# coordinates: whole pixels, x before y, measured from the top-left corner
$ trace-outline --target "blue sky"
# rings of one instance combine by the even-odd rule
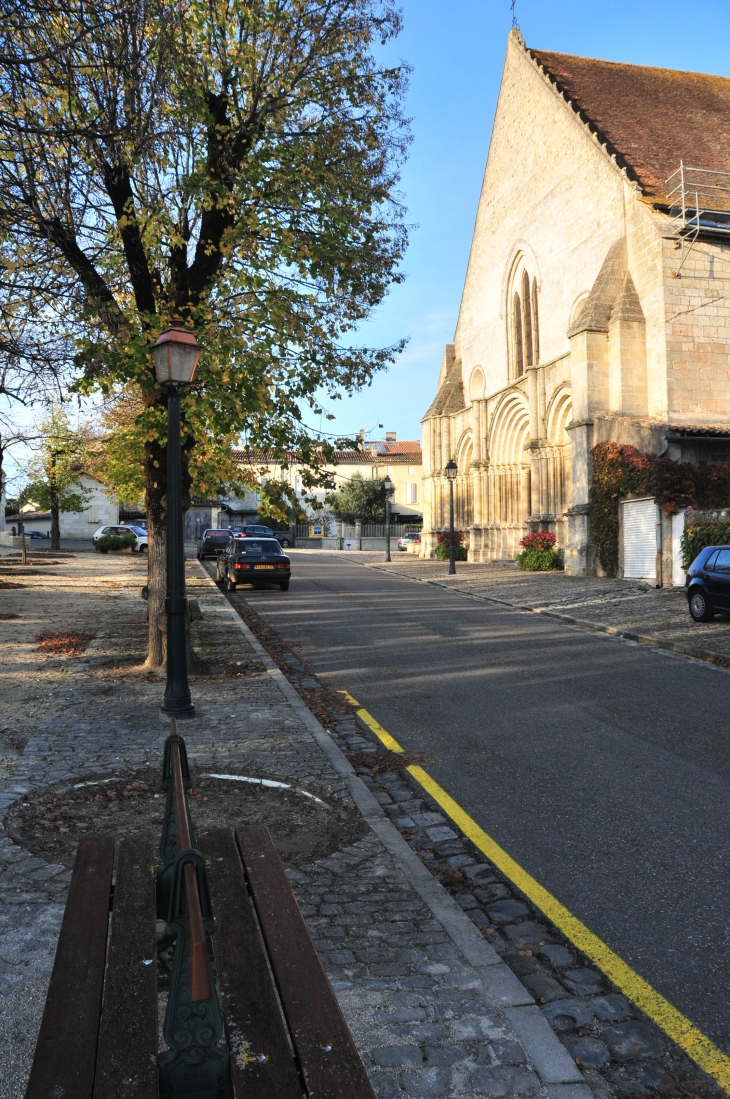
[[[374,318],[360,330],[363,342],[382,346],[408,335],[411,343],[396,366],[377,376],[368,390],[330,406],[338,418],[325,429],[353,435],[361,427],[379,437],[378,422],[404,439],[420,438],[420,419],[433,397],[444,346],[453,336],[498,92],[507,36],[511,25],[510,0],[405,0],[403,7],[405,29],[391,51],[414,66],[406,111],[412,117],[414,139],[401,183],[412,223],[417,223],[403,267],[408,277],[403,285],[395,287]],[[689,6],[676,0],[614,0],[610,5],[589,0],[516,0],[516,15],[527,46],[630,63],[730,75],[730,3],[697,0]]]

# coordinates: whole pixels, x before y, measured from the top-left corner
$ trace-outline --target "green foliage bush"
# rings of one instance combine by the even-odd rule
[[[718,523],[705,523],[689,524],[685,527],[681,540],[682,567],[686,570],[702,549],[710,545],[730,545],[730,522],[720,522]]]
[[[564,566],[561,556],[555,549],[543,550],[528,549],[519,553],[516,560],[520,569],[527,571],[547,571],[562,570]]]
[[[730,497],[730,468],[727,463],[700,463],[676,462],[667,457],[648,455],[634,447],[608,442],[593,447],[593,477],[590,493],[590,515],[591,537],[602,566],[609,575],[616,575],[618,568],[619,544],[619,500],[630,494],[652,496],[667,516],[687,507],[727,507]]]
[[[337,491],[328,494],[325,501],[338,520],[351,524],[359,520],[365,523],[378,523],[384,521],[385,503],[385,496],[382,479],[364,479],[360,473],[355,473],[343,483]]]
[[[111,550],[119,550],[129,547],[134,549],[137,540],[133,534],[126,534],[124,535],[105,535],[99,538],[95,544],[97,551],[105,554]]]
[[[435,550],[435,557],[440,560],[450,560],[450,535],[448,531],[439,533]],[[464,533],[460,531],[454,531],[454,556],[456,561],[464,561],[468,560],[468,549],[463,545],[464,539]]]
[[[555,547],[557,540],[555,535],[547,530],[528,533],[519,543],[523,551],[517,555],[517,561],[518,567],[526,571],[547,571],[560,570],[564,567],[562,559]]]

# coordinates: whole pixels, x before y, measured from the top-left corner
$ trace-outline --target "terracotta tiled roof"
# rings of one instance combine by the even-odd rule
[[[422,453],[420,443],[416,441],[405,441],[400,443],[378,444],[378,451],[375,456],[368,450],[339,450],[334,452],[334,462],[341,464],[422,464]],[[258,465],[277,461],[271,451],[252,451],[234,450],[233,455],[235,460],[241,463]],[[287,452],[288,463],[296,463],[301,460],[299,455],[293,452]]]
[[[537,50],[528,50],[550,79],[571,103],[573,108],[616,156],[619,166],[627,168],[627,174],[638,182],[647,198],[660,202],[666,199],[665,179],[681,165],[718,171],[730,171],[730,78],[604,61]]]
[[[714,424],[710,425],[706,424],[699,425],[683,424],[667,424],[669,434],[682,435],[682,436],[723,437],[730,436],[730,425],[726,424]]]
[[[405,441],[387,442],[386,445],[388,453],[393,454],[421,454],[421,446],[419,441]]]

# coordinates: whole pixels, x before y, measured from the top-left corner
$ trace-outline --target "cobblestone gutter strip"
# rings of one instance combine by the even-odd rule
[[[221,602],[229,606],[232,617],[302,722],[306,726],[334,769],[344,781],[355,803],[384,847],[456,947],[478,974],[487,993],[503,1010],[551,1099],[586,1099],[591,1093],[573,1059],[554,1034],[529,992],[500,958],[462,909],[430,872],[386,816],[381,806],[328,733],[304,703],[295,689],[227,600],[221,595]],[[500,1084],[505,1088],[500,1094],[520,1094],[525,1086],[512,1074],[510,1083],[506,1078]],[[421,1094],[444,1095],[434,1079],[434,1089]],[[498,1091],[487,1088],[486,1094],[498,1095]]]

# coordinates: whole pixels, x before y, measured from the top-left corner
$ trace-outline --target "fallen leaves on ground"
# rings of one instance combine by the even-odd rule
[[[65,632],[52,632],[44,631],[36,639],[39,643],[38,648],[41,653],[49,655],[78,656],[82,654],[92,639],[94,635],[90,633],[82,633],[73,631]]]

